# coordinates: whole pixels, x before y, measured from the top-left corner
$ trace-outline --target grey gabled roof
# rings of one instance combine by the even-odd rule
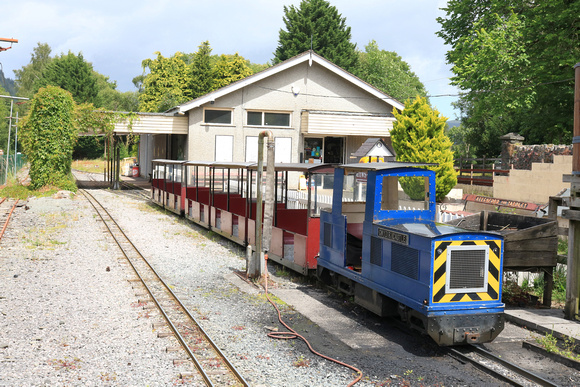
[[[193,100],[184,103],[168,111],[169,112],[183,113],[243,88],[305,62],[316,63],[330,71],[355,85],[388,104],[400,110],[404,110],[404,105],[400,102],[376,88],[312,51],[310,50],[296,56],[269,68],[240,80]]]

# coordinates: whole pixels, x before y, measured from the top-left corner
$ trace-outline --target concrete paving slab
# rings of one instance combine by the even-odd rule
[[[545,333],[551,333],[558,337],[572,337],[576,340],[580,339],[580,321],[565,320],[562,309],[506,309],[505,312],[507,320],[522,326]]]
[[[323,329],[331,334],[351,348],[355,349],[384,348],[391,344],[381,336],[364,327],[352,319],[340,313],[336,310],[328,307],[303,292],[298,289],[271,289],[272,293],[288,304],[293,306],[297,311],[309,319]]]

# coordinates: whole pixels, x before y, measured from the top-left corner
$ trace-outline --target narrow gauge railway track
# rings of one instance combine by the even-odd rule
[[[139,200],[150,200],[150,195],[141,188],[133,184],[124,181],[120,181],[120,185],[122,189],[115,191],[128,196],[135,198]],[[88,186],[92,183],[97,183],[108,184],[103,180],[97,180],[94,175],[103,176],[99,173],[89,172],[73,169],[73,171],[77,180],[77,184],[80,188],[84,186]],[[83,181],[78,178],[77,174],[82,174],[88,178],[89,184],[83,183]]]
[[[532,385],[547,386],[558,386],[557,384],[545,379],[538,375],[522,368],[513,363],[503,359],[490,352],[479,345],[471,345],[460,348],[447,348],[449,355],[464,363],[470,363],[486,373],[495,377],[502,381],[515,386],[528,386]]]
[[[129,239],[109,213],[95,197],[85,190],[79,190],[89,201],[104,223],[110,233],[139,278],[154,303],[177,339],[193,363],[198,373],[186,376],[191,377],[193,382],[203,383],[208,386],[248,386],[248,384],[200,325],[171,289],[167,283],[163,281],[154,269]]]
[[[0,205],[2,205],[3,211],[0,220],[1,225],[2,223],[2,227],[0,233],[0,241],[1,241],[9,222],[13,212],[17,205],[19,201],[20,200],[16,200],[10,207],[11,202],[6,202],[6,198],[0,198]]]

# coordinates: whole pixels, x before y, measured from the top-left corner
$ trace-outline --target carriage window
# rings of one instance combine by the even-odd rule
[[[190,166],[188,165],[184,168],[186,168],[185,172],[186,172],[187,179],[186,183],[188,187],[195,187],[196,185],[196,179],[195,170],[195,166]]]
[[[429,200],[428,196],[429,190],[429,181],[428,177],[422,176],[407,177],[393,176],[384,176],[382,186],[381,210],[394,210],[423,211],[429,209]]]
[[[179,183],[181,183],[182,182],[181,177],[182,177],[181,175],[182,169],[181,171],[181,166],[175,166],[174,173],[174,182]]]
[[[358,172],[346,174],[344,178],[343,189],[343,202],[366,202],[367,178],[367,172]]]
[[[165,174],[164,171],[164,165],[160,164],[156,164],[154,170],[154,174],[153,178],[156,179],[164,179]]]

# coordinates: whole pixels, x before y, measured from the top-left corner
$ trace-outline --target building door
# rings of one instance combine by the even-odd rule
[[[344,137],[324,137],[324,152],[323,163],[343,163],[344,157]]]

